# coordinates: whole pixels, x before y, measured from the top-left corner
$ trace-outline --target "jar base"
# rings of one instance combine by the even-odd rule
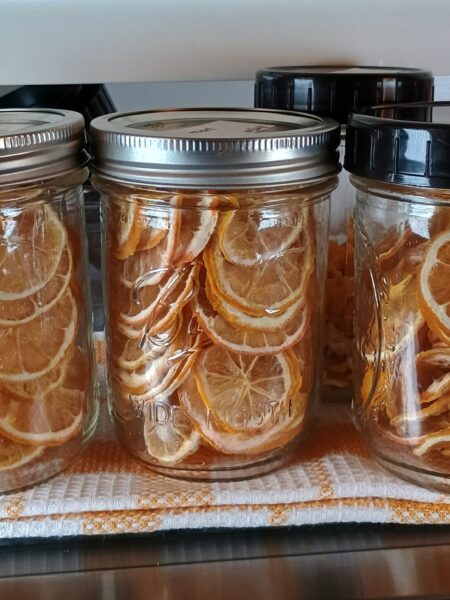
[[[430,490],[446,493],[450,493],[450,475],[444,474],[437,474],[433,472],[397,462],[381,454],[372,448],[370,448],[371,453],[377,464],[389,472],[408,482]]]
[[[292,444],[277,451],[259,461],[253,461],[246,464],[221,466],[217,465],[204,467],[201,465],[181,465],[169,466],[155,463],[151,463],[142,459],[139,455],[132,453],[133,458],[147,469],[159,474],[173,479],[189,481],[207,482],[234,481],[246,480],[256,478],[270,473],[286,465],[292,458],[299,445],[299,441],[295,440]]]

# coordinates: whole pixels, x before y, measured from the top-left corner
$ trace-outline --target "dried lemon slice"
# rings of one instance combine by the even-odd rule
[[[3,471],[19,468],[29,463],[35,459],[41,456],[44,450],[42,447],[34,447],[21,444],[0,435],[0,472]]]
[[[249,433],[266,426],[271,427],[281,407],[286,406],[290,399],[298,391],[301,380],[293,372],[293,363],[282,353],[272,356],[262,355],[252,356],[233,353],[218,346],[210,346],[200,352],[193,371],[202,400],[226,429],[242,431]]]
[[[39,291],[45,286],[55,274],[61,261],[61,257],[67,241],[66,231],[57,214],[50,206],[39,206],[22,209],[6,209],[2,212],[0,243],[0,301],[18,301]]]
[[[450,344],[450,231],[445,231],[432,241],[426,253],[420,272],[417,289],[420,308],[427,322],[428,326],[448,344]]]
[[[191,421],[183,412],[177,401],[176,397],[159,397],[158,401],[144,407],[144,427],[143,434],[148,454],[164,465],[174,465],[182,461],[188,456],[196,452],[200,444],[201,438],[193,426]],[[162,419],[158,419],[158,409],[164,413]],[[171,417],[166,418],[169,405]]]

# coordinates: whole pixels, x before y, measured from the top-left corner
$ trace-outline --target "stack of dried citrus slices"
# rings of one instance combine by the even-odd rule
[[[181,462],[203,446],[225,455],[261,456],[288,443],[302,430],[308,396],[312,386],[312,330],[315,258],[313,217],[310,208],[288,207],[259,208],[247,197],[204,194],[177,195],[164,201],[147,202],[136,197],[109,197],[107,209],[107,273],[109,324],[108,343],[108,369],[114,415],[121,437],[133,452],[148,462],[171,466]]]
[[[324,372],[323,382],[325,387],[330,390],[343,389],[351,389],[353,384],[352,358],[353,354],[353,322],[354,300],[354,243],[353,220],[349,219],[347,225],[347,238],[342,242],[330,238],[328,250],[328,265],[325,300]]]
[[[86,382],[90,380],[89,374],[90,364],[86,349],[78,346],[79,310],[77,303],[77,287],[75,283],[75,258],[66,227],[53,209],[45,205],[37,205],[24,209],[3,209],[0,221],[0,471],[11,471],[43,457],[46,448],[62,445],[81,433],[86,409]]]
[[[377,250],[381,300],[379,320],[374,318],[369,335],[382,341],[377,365],[373,354],[364,356],[366,365],[362,380],[361,401],[369,422],[374,422],[384,437],[411,450],[412,455],[431,465],[436,461],[441,471],[444,467],[443,457],[450,456],[450,229],[436,230],[435,219],[422,231],[429,230],[429,239],[415,233],[408,227],[397,233],[389,231]],[[382,324],[381,331],[375,321]],[[450,472],[447,464],[445,471]]]

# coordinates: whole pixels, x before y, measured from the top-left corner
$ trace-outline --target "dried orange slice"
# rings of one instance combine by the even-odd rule
[[[294,439],[301,430],[306,408],[306,395],[298,394],[283,411],[279,412],[275,421],[271,427],[247,433],[235,431],[231,432],[225,429],[209,408],[204,403],[198,390],[195,378],[191,374],[178,389],[178,395],[181,405],[206,443],[224,454],[251,455],[249,456],[261,455],[284,446]]]
[[[169,275],[155,285],[147,286],[131,291],[127,294],[127,309],[120,312],[118,317],[120,330],[121,321],[125,326],[139,327],[146,326],[147,333],[152,334],[163,331],[172,321],[175,314],[181,311],[186,304],[191,300],[195,293],[199,270],[199,266],[196,262],[192,264],[177,268]]]
[[[215,295],[208,278],[206,278],[205,290],[208,300],[213,308],[229,323],[237,327],[255,331],[276,332],[286,328],[296,316],[298,316],[299,311],[304,303],[304,299],[300,298],[283,312],[273,315],[268,315],[255,317],[250,315],[230,304],[221,297]]]
[[[4,437],[0,435],[0,472],[21,467],[41,456],[44,450],[42,447],[33,447],[21,444]]]
[[[284,209],[277,207],[267,208],[243,209],[229,211],[221,219],[219,229],[219,243],[221,251],[226,260],[239,266],[250,267],[279,256],[293,244],[302,229],[307,226],[308,211],[304,209]]]
[[[250,354],[274,354],[290,347],[300,340],[305,332],[308,321],[308,307],[302,304],[298,310],[293,316],[286,328],[280,331],[261,331],[239,328],[230,323],[211,307],[208,301],[204,290],[200,289],[194,304],[194,311],[200,327],[204,332],[214,343],[219,344],[232,351]]]
[[[173,203],[180,215],[181,222],[179,234],[173,259],[173,264],[180,265],[193,261],[204,249],[212,235],[216,226],[218,215],[217,210],[214,210],[218,203],[218,198],[215,196],[210,196],[202,197],[195,206],[189,206],[183,210],[183,196],[178,194]]]
[[[204,251],[203,256],[210,284],[216,295],[221,296],[229,303],[253,316],[265,316],[277,314],[285,310],[305,294],[308,282],[313,266],[310,232],[306,227],[298,237],[296,243],[276,258],[259,263],[250,268],[239,266],[225,260],[218,242],[214,238]]]
[[[141,231],[138,222],[139,211],[138,204],[131,199],[111,199],[110,214],[111,249],[115,257],[120,260],[124,260],[133,255],[139,242]]]
[[[201,440],[200,436],[193,426],[191,420],[187,417],[179,406],[176,395],[169,397],[163,397],[145,406],[144,413],[144,439],[149,455],[163,465],[174,465],[182,461],[197,450]],[[166,415],[170,410],[170,416]]]
[[[51,446],[59,445],[69,440],[81,430],[83,421],[83,410],[84,394],[79,390],[69,389],[62,387],[27,402],[22,402],[13,398],[9,398],[2,393],[0,395],[0,432],[10,439],[26,445]]]
[[[165,208],[153,205],[149,206],[142,205],[138,208],[137,224],[140,232],[139,239],[136,249],[138,251],[148,250],[153,248],[159,244],[169,232],[170,227],[167,210]]]
[[[418,295],[419,305],[429,327],[448,344],[450,344],[450,231],[445,231],[434,239],[429,246],[422,264],[418,281]]]
[[[408,411],[410,412],[404,412],[391,419],[391,426],[397,427],[409,421],[410,422],[419,421],[425,418],[442,414],[450,410],[450,396],[447,395],[433,402],[424,408]]]
[[[164,237],[158,244],[151,248],[137,253],[120,262],[118,265],[111,265],[110,270],[119,274],[119,281],[113,283],[119,283],[129,289],[137,290],[143,287],[159,283],[170,271],[170,266],[176,247],[180,225],[180,216],[179,212],[173,209],[171,209],[168,233]]]
[[[13,327],[27,323],[42,315],[56,304],[60,299],[66,290],[70,282],[72,274],[72,255],[69,247],[67,245],[62,254],[61,259],[55,274],[42,289],[19,300],[0,300],[0,327]]]
[[[23,210],[17,209],[6,209],[3,213],[0,225],[0,301],[18,301],[37,292],[43,288],[55,274],[61,261],[61,257],[67,241],[66,231],[58,216],[54,210],[48,206],[37,206]]]
[[[36,379],[45,375],[62,361],[75,339],[78,323],[78,312],[72,292],[69,287],[60,300],[46,312],[43,319],[38,318],[17,327],[0,329],[0,382],[18,382],[22,383]]]
[[[413,449],[413,453],[418,456],[422,456],[431,450],[440,449],[441,446],[450,444],[450,427],[434,433],[424,436],[420,438],[420,442],[417,447]]]
[[[432,402],[450,393],[450,372],[448,372],[443,375],[432,382],[427,389],[422,392],[421,397],[421,401],[425,403]]]
[[[7,381],[0,381],[0,393],[3,393],[18,400],[31,400],[55,389],[59,388],[62,384],[66,376],[68,367],[70,360],[70,356],[63,359],[58,365],[42,376],[36,379],[30,380],[13,382]]]
[[[145,362],[132,372],[124,369],[114,369],[112,375],[122,391],[129,394],[130,400],[136,403],[147,401],[161,394],[170,395],[181,382],[191,367],[196,358],[202,339],[199,334],[194,340],[189,333],[184,331],[173,341],[165,346],[165,352]]]
[[[298,391],[301,382],[297,373],[293,372],[293,363],[282,353],[272,356],[263,355],[251,356],[231,352],[218,346],[211,346],[201,351],[193,370],[199,392],[204,402],[225,429],[249,433],[272,425],[280,408],[287,405],[294,392]]]

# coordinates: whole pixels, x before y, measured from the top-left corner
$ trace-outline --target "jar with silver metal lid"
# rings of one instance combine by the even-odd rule
[[[340,157],[343,163],[345,150],[345,128],[349,114],[362,107],[398,102],[431,100],[434,76],[428,71],[416,68],[365,66],[319,66],[290,66],[269,68],[257,71],[255,87],[255,107],[304,111],[336,119],[341,123],[341,134]],[[323,395],[327,400],[350,400],[353,387],[353,323],[354,301],[354,241],[353,218],[354,196],[347,172],[343,170],[339,176],[339,185],[333,193],[331,202],[325,311],[324,362]]]
[[[94,144],[94,185],[102,192],[104,269],[107,313],[107,363],[110,407],[119,438],[136,458],[156,471],[175,477],[203,479],[234,479],[260,475],[283,463],[307,431],[314,413],[320,375],[323,287],[325,279],[329,197],[337,182],[339,127],[333,120],[287,112],[229,109],[186,109],[109,115],[94,120],[90,128]]]
[[[82,449],[93,432],[98,412],[95,381],[95,368],[91,335],[92,324],[84,224],[82,185],[88,175],[83,154],[84,122],[80,114],[71,111],[36,109],[12,110],[0,110],[0,493],[41,481],[62,470]]]

